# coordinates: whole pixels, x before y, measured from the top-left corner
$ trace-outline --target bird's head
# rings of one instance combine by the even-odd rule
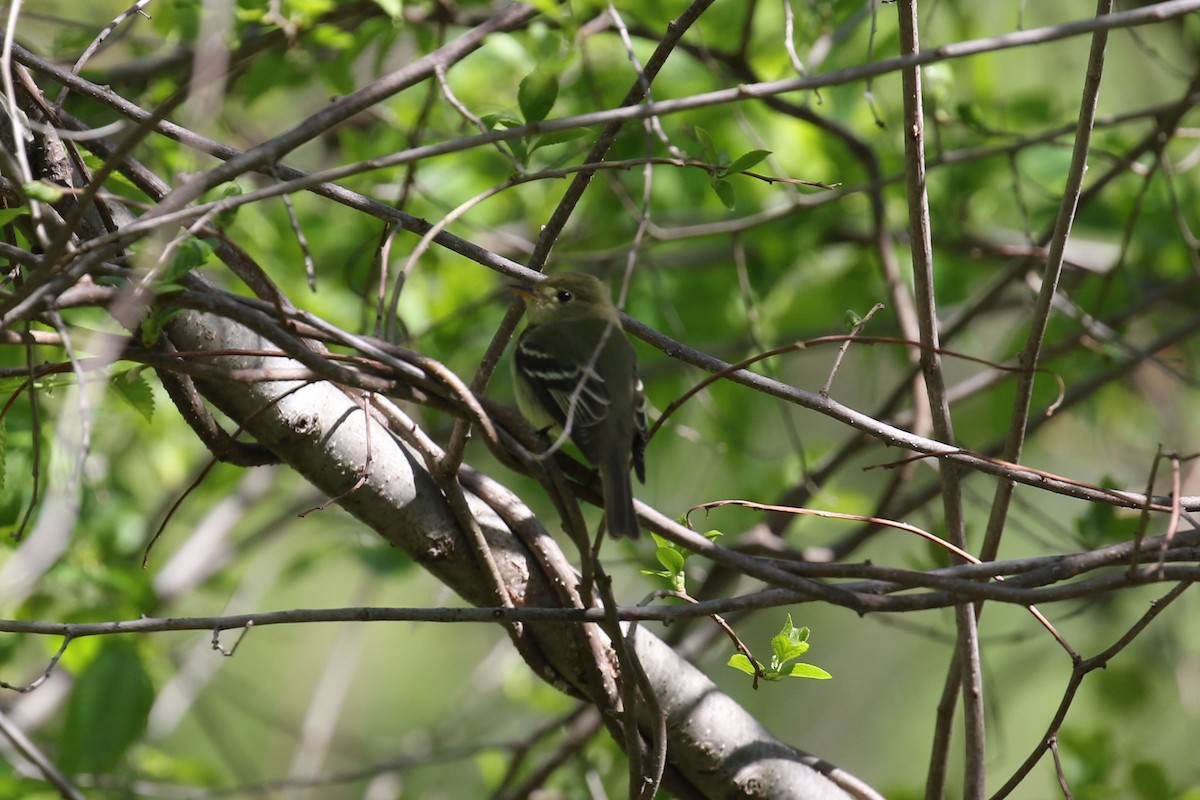
[[[561,273],[549,277],[537,284],[509,286],[509,288],[524,298],[531,323],[536,324],[593,318],[609,319],[614,318],[616,313],[607,288],[601,281],[590,275],[579,273]]]

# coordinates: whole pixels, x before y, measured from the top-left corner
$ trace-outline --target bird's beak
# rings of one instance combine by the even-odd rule
[[[510,284],[505,287],[509,290],[525,299],[534,299],[535,297],[532,287],[524,284]]]

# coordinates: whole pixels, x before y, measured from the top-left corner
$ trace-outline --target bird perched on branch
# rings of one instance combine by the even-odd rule
[[[633,503],[629,460],[640,481],[644,483],[644,452],[646,435],[643,387],[637,374],[636,353],[621,328],[619,316],[606,287],[593,276],[576,273],[560,273],[533,285],[509,287],[525,299],[529,321],[516,346],[513,364],[518,407],[535,428],[562,430],[601,474],[607,528],[614,537],[638,538],[640,531]]]

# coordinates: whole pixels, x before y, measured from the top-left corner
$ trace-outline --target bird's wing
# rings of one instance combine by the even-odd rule
[[[529,385],[543,407],[561,428],[569,428],[571,437],[589,459],[595,464],[596,448],[593,438],[593,428],[607,416],[611,400],[602,378],[593,368],[565,362],[546,352],[533,336],[523,336],[518,342],[515,352],[517,367],[524,374]]]

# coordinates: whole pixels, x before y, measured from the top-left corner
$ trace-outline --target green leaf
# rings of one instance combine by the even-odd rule
[[[173,259],[161,279],[161,283],[169,285],[174,283],[181,277],[194,269],[203,266],[214,251],[213,246],[203,239],[190,238],[183,241],[175,251]]]
[[[1091,503],[1075,521],[1075,527],[1079,537],[1087,547],[1093,548],[1106,544],[1125,541],[1133,537],[1141,524],[1138,514],[1110,505],[1099,503]],[[1117,488],[1117,483],[1109,476],[1105,476],[1101,482],[1102,487],[1110,489]]]
[[[485,115],[480,119],[490,131],[498,128],[508,129],[521,126],[525,123],[520,119],[506,112],[500,112]],[[520,163],[525,165],[528,161],[529,151],[527,141],[522,139],[513,139],[503,143]]]
[[[387,14],[392,19],[398,21],[402,20],[404,4],[402,0],[373,0],[377,6]]]
[[[0,225],[7,225],[19,217],[28,214],[28,209],[25,205],[11,208],[0,209]]]
[[[692,555],[691,551],[657,534],[652,533],[651,537],[656,545],[656,558],[665,569],[657,571],[653,570],[641,570],[642,574],[660,577],[666,580],[675,591],[685,591],[686,587],[685,563],[687,558]],[[711,541],[721,535],[720,531],[711,530],[704,534]]]
[[[158,341],[166,322],[172,317],[183,312],[184,309],[174,309],[152,308],[147,316],[143,321],[139,329],[140,337],[142,344],[147,347],[153,347]]]
[[[661,547],[656,550],[656,557],[660,564],[666,569],[674,573],[680,572],[684,569],[685,561],[685,556],[675,549],[665,547]]]
[[[832,678],[831,674],[820,668],[810,664],[802,663],[794,664],[786,674],[793,677],[827,680]]]
[[[507,140],[504,144],[510,151],[518,162],[523,165],[528,165],[529,152],[526,144],[526,140],[522,138]]]
[[[524,124],[522,120],[506,112],[497,112],[483,115],[480,119],[488,130],[493,130],[497,128],[506,128],[518,127]]]
[[[680,592],[685,591],[686,585],[685,562],[688,554],[676,545],[669,543],[656,549],[656,558],[665,569],[657,572],[646,572],[646,574],[653,574],[667,581],[672,590]]]
[[[583,137],[587,132],[585,129],[577,128],[554,131],[537,137],[529,149],[530,154],[531,153],[542,147],[550,146],[576,140]]]
[[[560,7],[560,3],[553,0],[530,0],[529,4],[538,10],[541,14],[558,23],[562,23],[565,19],[563,7]]]
[[[0,417],[0,489],[4,488],[6,480],[7,466],[8,441],[7,436],[7,422],[5,418]]]
[[[150,385],[142,373],[140,369],[131,369],[114,375],[110,384],[120,398],[126,401],[148,421],[151,421],[155,407],[154,395]]]
[[[557,73],[538,67],[520,82],[518,93],[518,102],[526,123],[534,123],[544,120],[556,102],[559,88]]]
[[[527,48],[528,54],[539,65],[549,65],[552,71],[561,74],[566,62],[571,59],[573,51],[565,42],[563,36],[556,30],[548,26],[541,21],[535,21],[529,28],[530,40]]]
[[[789,614],[782,630],[772,638],[772,650],[780,665],[800,656],[809,649],[807,640],[811,631],[806,627],[794,628]]]
[[[810,634],[810,629],[804,626],[794,627],[790,613],[785,616],[785,623],[777,636],[786,638],[789,642],[796,643],[806,642]]]
[[[722,179],[713,179],[712,186],[716,194],[723,204],[729,210],[733,210],[735,203],[735,196],[733,187],[726,181]]]
[[[688,127],[688,131],[698,143],[700,147],[700,160],[710,164],[718,164],[720,160],[717,154],[717,151],[713,141],[705,129],[695,125]]]
[[[240,186],[232,181],[215,187],[204,195],[203,202],[215,202],[241,196],[243,192]],[[229,227],[235,220],[240,205],[233,205],[214,214],[210,221],[213,226],[222,230]]]
[[[24,184],[22,188],[26,196],[34,200],[52,204],[58,202],[63,197],[63,190],[59,187],[54,186],[40,181],[35,181]]]
[[[772,153],[771,151],[763,150],[752,150],[740,156],[727,166],[724,171],[728,174],[734,174],[743,172],[750,169],[759,163]]]
[[[91,773],[108,773],[119,763],[129,748],[142,735],[154,697],[154,690],[144,664],[134,644],[125,638],[113,637],[104,644],[98,654],[79,677],[68,705],[59,758],[59,766],[68,774]]]
[[[126,176],[119,172],[115,172],[106,177],[105,188],[109,190],[118,190],[132,197],[145,197],[144,193]],[[87,167],[93,171],[99,171],[106,162],[101,158],[85,151],[81,154]]]
[[[741,653],[737,653],[730,657],[726,665],[752,676],[756,674],[755,668],[749,659]]]
[[[775,648],[774,646],[779,637],[773,640],[773,648],[777,655],[781,665],[798,658],[809,650],[810,646],[807,642],[793,643],[783,643],[783,647]]]

